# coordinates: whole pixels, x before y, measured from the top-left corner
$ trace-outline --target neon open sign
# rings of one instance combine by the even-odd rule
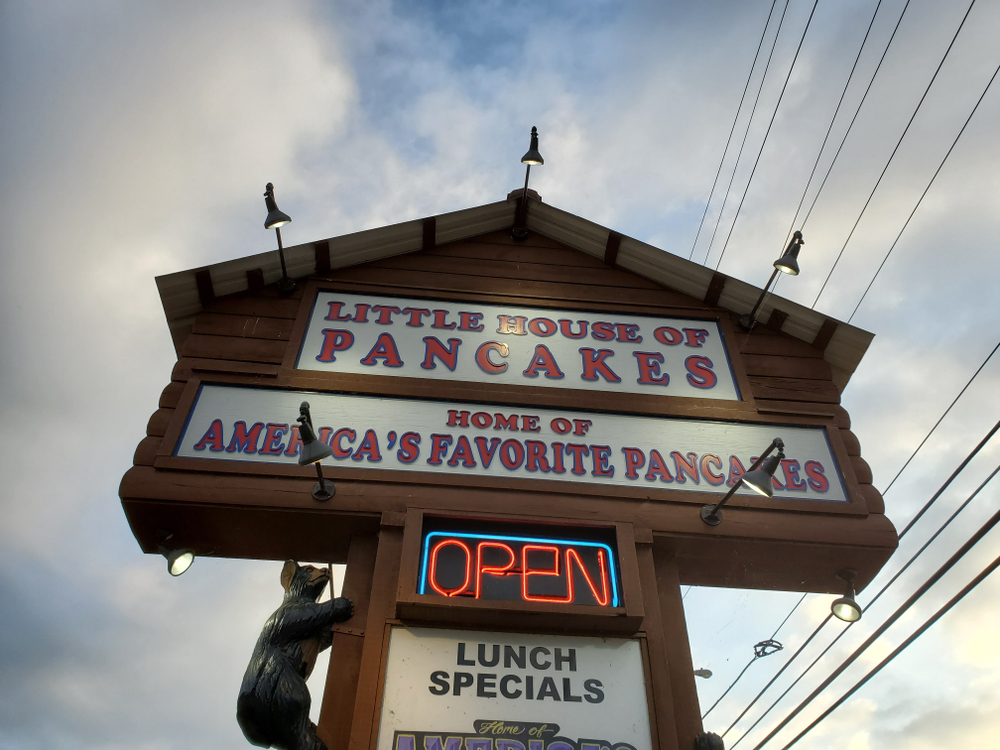
[[[614,551],[609,544],[599,541],[518,535],[431,531],[423,539],[418,593],[450,597],[465,597],[488,600],[536,602],[618,607],[620,599]]]

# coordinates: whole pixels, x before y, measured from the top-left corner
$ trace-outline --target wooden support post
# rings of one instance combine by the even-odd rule
[[[388,640],[386,636],[387,621],[395,618],[395,609],[402,545],[405,514],[386,512],[383,517],[366,620],[364,642],[352,722],[348,750],[368,750],[375,742],[378,728],[376,718],[377,710],[381,701],[381,689]],[[331,670],[336,668],[331,659]]]
[[[642,629],[646,634],[650,678],[653,702],[648,708],[653,717],[652,728],[655,733],[652,738],[653,750],[686,750],[693,746],[693,738],[688,745],[678,745],[678,731],[673,708],[673,694],[671,676],[670,651],[665,641],[665,629],[662,621],[651,535],[648,543],[641,541],[642,536],[637,532],[636,552],[645,613]]]
[[[670,550],[664,544],[656,543],[653,548],[661,626],[669,670],[674,716],[680,748],[690,748],[694,746],[695,737],[703,731],[692,660],[680,589],[677,564]]]
[[[378,546],[378,536],[373,534],[351,536],[345,579],[341,595],[351,600],[354,605],[354,615],[350,620],[335,627],[328,670],[317,732],[329,750],[345,750],[348,746],[361,666]]]

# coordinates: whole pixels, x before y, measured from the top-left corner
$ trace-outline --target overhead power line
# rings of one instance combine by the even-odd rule
[[[721,220],[736,173],[759,100],[764,83],[766,79],[788,7],[790,0],[786,0],[762,76],[741,142],[740,148],[737,155],[722,204],[719,209],[715,226],[706,253],[704,264],[707,264],[718,228]]]
[[[914,603],[919,599],[979,542],[1000,520],[1000,511],[997,511],[940,567],[902,604],[846,659],[780,722],[753,750],[759,750],[768,742],[852,664],[890,627],[911,608]]]
[[[777,0],[772,0],[772,4],[748,76],[734,119],[719,166],[712,185],[702,218],[699,224],[695,239],[689,254],[689,260],[691,260],[709,209],[714,193],[738,120],[752,77],[766,34]]]
[[[818,294],[811,307],[815,307],[827,285],[856,229],[864,215],[872,199],[902,143],[938,75],[967,19],[976,1],[972,0],[969,5],[965,14],[925,90],[911,116],[862,209],[846,239]]]
[[[843,89],[826,133],[809,176],[782,247],[786,247],[793,232],[800,212],[807,194],[810,187],[843,102],[858,65],[861,56],[879,10],[883,0],[878,0],[876,7]]]
[[[782,650],[783,646],[777,644],[777,648],[773,650],[768,650],[767,645],[776,643],[774,640],[778,633],[805,598],[807,594],[803,594],[796,604],[776,629],[769,640],[756,644],[754,652],[754,656],[722,694],[702,716],[702,721],[715,708],[740,680],[752,664],[759,659]],[[764,646],[766,648],[758,648]]]
[[[950,524],[993,478],[1000,470],[998,466],[963,503],[910,558],[900,569],[875,595],[866,606],[866,610],[871,607]],[[733,748],[755,728],[798,683],[815,666],[849,629],[849,624],[825,648],[743,734],[734,744]],[[724,734],[729,732],[733,727],[760,698],[801,653],[813,639],[832,618],[832,614],[828,614],[777,673],[730,725]],[[921,512],[927,509],[950,485],[959,474],[1000,428],[999,421],[963,461],[937,491]],[[913,525],[912,521],[899,536],[901,540]]]
[[[777,102],[775,106],[752,170],[731,225],[721,254],[715,268],[717,271],[727,248],[751,183],[762,154],[792,73],[813,18],[819,0],[815,0],[795,53]]]
[[[988,91],[1000,70],[1000,64],[998,66],[953,142],[903,225],[900,231],[854,309],[848,321],[851,322],[888,259],[938,175],[951,154]]]
[[[838,700],[782,749],[787,750],[833,712],[918,638],[1000,566],[1000,555],[991,564],[984,569],[971,581],[910,636],[875,667],[871,670]]]

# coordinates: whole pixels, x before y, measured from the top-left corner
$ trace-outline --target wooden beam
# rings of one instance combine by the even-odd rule
[[[837,322],[831,319],[826,318],[813,342],[813,346],[823,351],[827,348],[838,326]]]
[[[777,309],[773,309],[766,324],[767,327],[773,330],[780,332],[788,316],[787,313]]]
[[[205,268],[195,272],[195,279],[200,301],[203,308],[215,301],[216,297],[209,269]]]
[[[260,268],[246,270],[246,274],[248,285],[249,292],[259,292],[263,290],[265,285],[263,270]]]
[[[329,240],[322,240],[314,243],[314,247],[316,270],[316,274],[325,274],[330,272],[331,268],[331,255],[330,251]]]
[[[619,250],[622,237],[618,232],[611,231],[608,236],[604,259],[604,263],[608,266],[613,267],[616,265],[616,261]]]
[[[422,226],[423,233],[422,250],[427,251],[432,250],[436,245],[436,217],[432,217],[424,218]]]
[[[727,277],[721,273],[715,272],[710,283],[706,294],[703,301],[708,305],[717,307],[719,299],[724,288]]]

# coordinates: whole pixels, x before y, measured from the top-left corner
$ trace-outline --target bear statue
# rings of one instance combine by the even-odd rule
[[[321,603],[316,602],[331,579],[328,570],[298,564],[289,559],[282,569],[281,582],[285,592],[284,601],[265,623],[242,682],[237,702],[237,720],[247,740],[253,745],[288,750],[326,750],[326,745],[316,736],[316,728],[309,718],[311,700],[305,680],[311,672],[318,654],[332,643],[332,625],[349,619],[353,614],[353,604],[347,598],[337,598]]]

